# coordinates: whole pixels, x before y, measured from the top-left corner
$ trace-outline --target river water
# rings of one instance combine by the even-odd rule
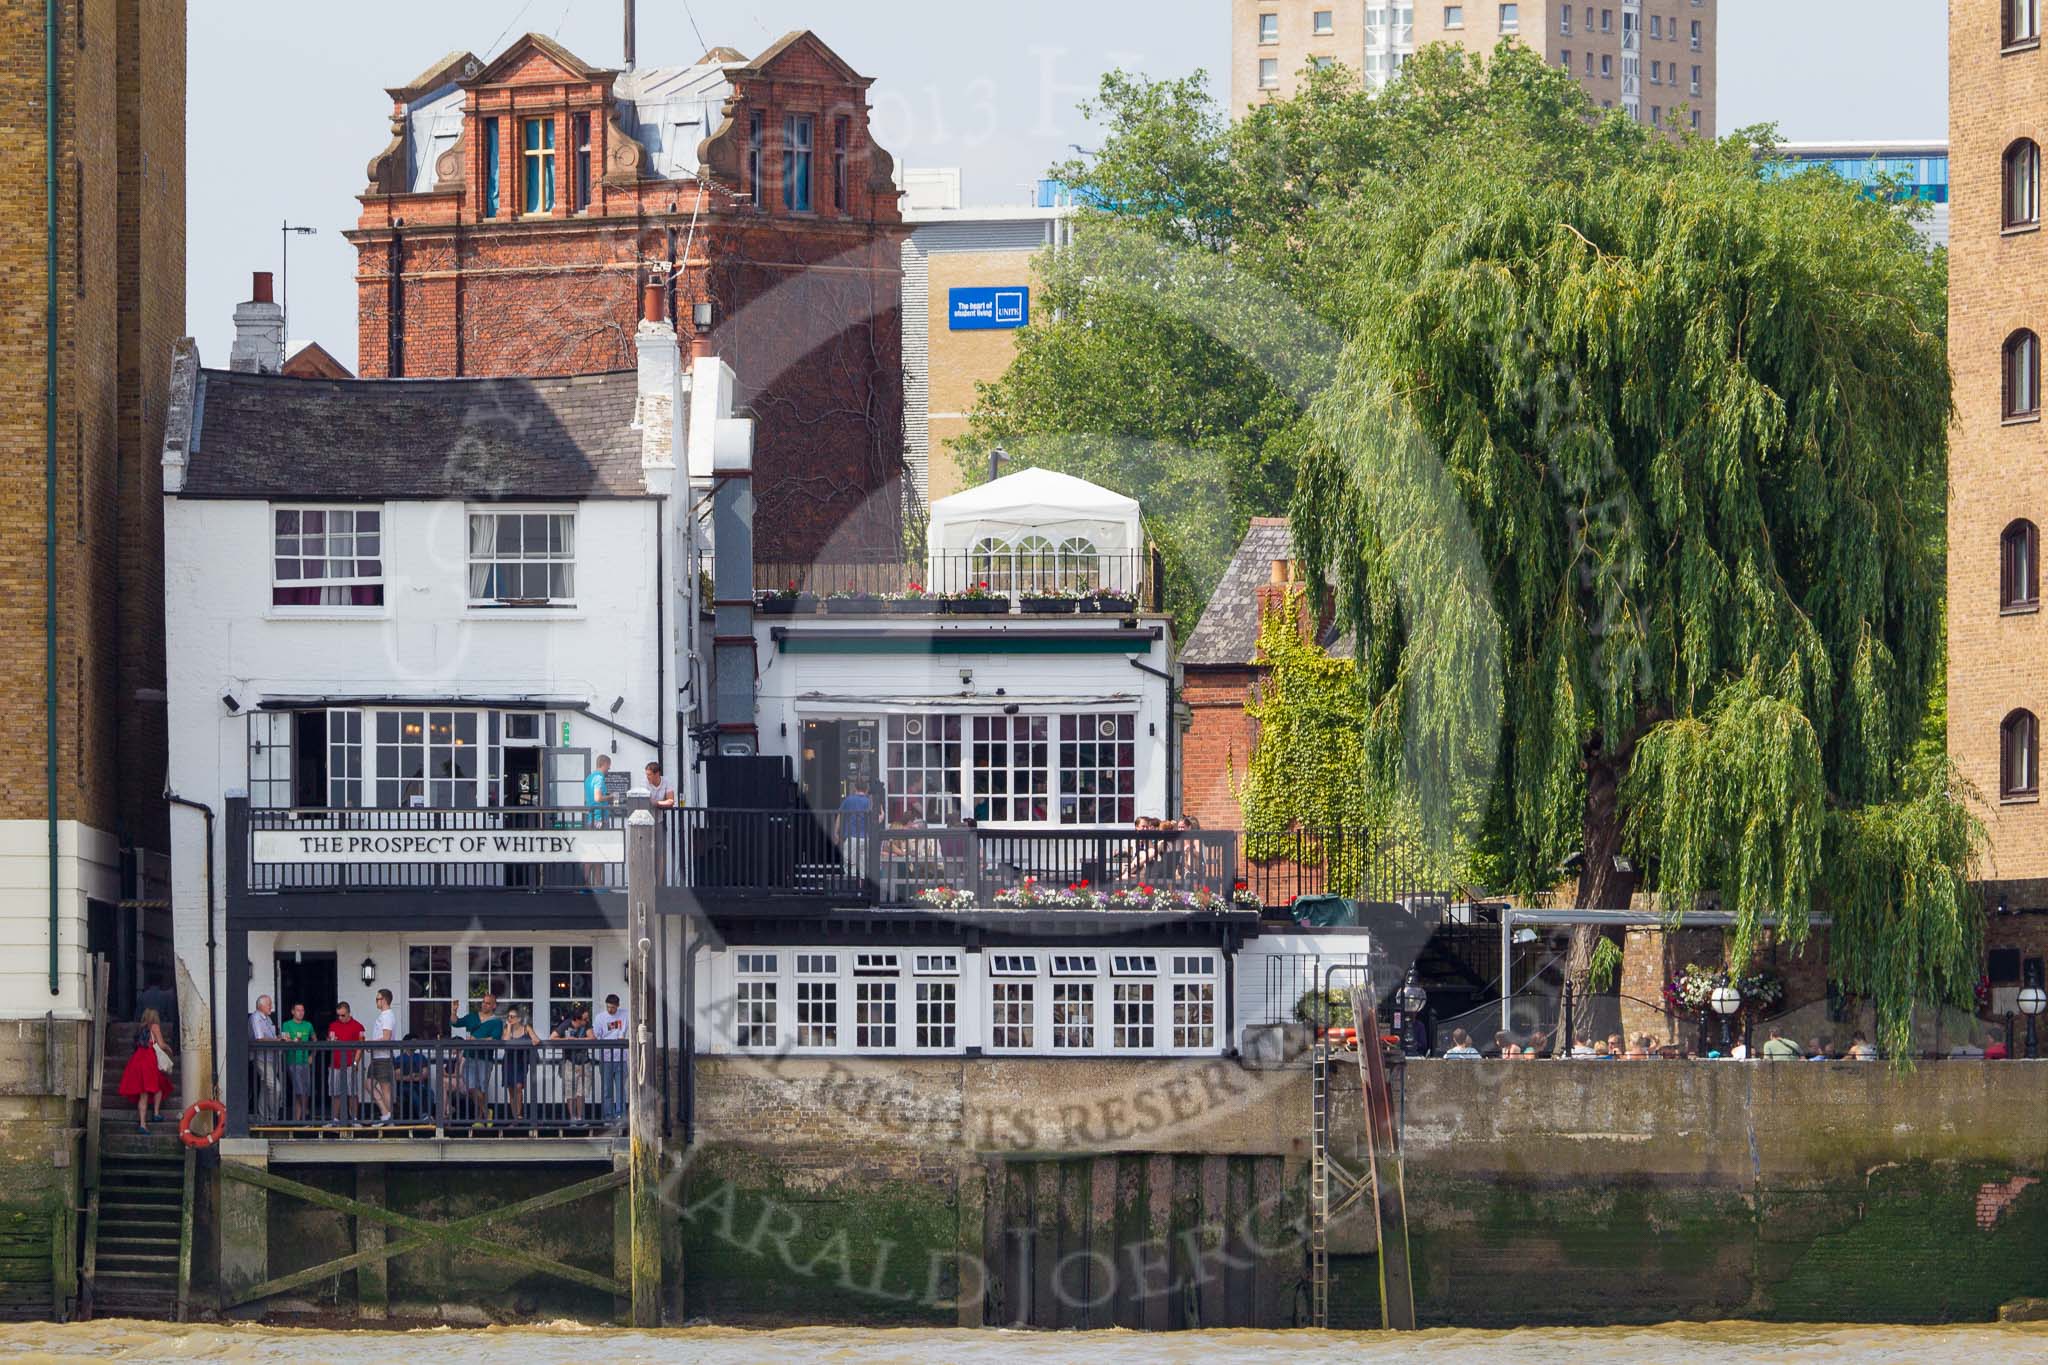
[[[243,1326],[226,1327],[113,1321],[74,1325],[0,1325],[0,1359],[24,1365],[77,1360],[140,1362],[228,1361],[278,1365],[384,1365],[517,1361],[521,1365],[623,1365],[654,1361],[706,1365],[779,1365],[793,1360],[825,1365],[1023,1362],[1068,1365],[1261,1365],[1265,1362],[1432,1365],[1541,1365],[1545,1362],[1698,1365],[1746,1365],[1750,1362],[1979,1362],[2048,1362],[2048,1325],[1942,1327],[1774,1326],[1745,1323],[1675,1324],[1655,1328],[1527,1329],[1504,1332],[1441,1330],[1411,1334],[1224,1331],[1148,1335],[1120,1332],[1070,1334],[813,1328],[773,1331],[706,1328],[645,1332],[560,1325],[478,1330],[428,1329],[399,1332],[338,1332]]]

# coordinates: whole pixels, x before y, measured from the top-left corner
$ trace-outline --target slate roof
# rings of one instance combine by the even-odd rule
[[[645,497],[640,430],[634,429],[638,384],[636,371],[547,379],[316,380],[203,369],[199,381],[183,496],[193,498],[336,498],[358,500],[574,500]]]
[[[1243,666],[1252,662],[1256,653],[1259,630],[1257,590],[1270,582],[1272,561],[1295,559],[1290,524],[1285,517],[1253,517],[1244,538],[1225,571],[1199,621],[1181,649],[1180,662],[1190,666]],[[1349,638],[1338,638],[1334,631],[1325,631],[1322,643],[1331,652],[1350,653]]]

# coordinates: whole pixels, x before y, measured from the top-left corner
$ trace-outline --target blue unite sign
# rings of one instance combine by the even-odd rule
[[[949,289],[949,329],[955,331],[1007,330],[1023,328],[1029,324],[1030,294],[1028,287],[965,287]]]

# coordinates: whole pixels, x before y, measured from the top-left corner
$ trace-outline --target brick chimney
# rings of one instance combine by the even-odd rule
[[[234,372],[278,374],[284,364],[285,324],[283,310],[274,300],[271,273],[257,271],[253,277],[251,299],[237,306],[234,313],[236,336],[230,351],[229,368]]]
[[[1262,627],[1266,620],[1286,609],[1288,602],[1298,603],[1297,634],[1302,641],[1313,644],[1334,620],[1334,602],[1319,601],[1330,594],[1313,594],[1303,566],[1295,560],[1272,560],[1270,565],[1268,582],[1254,590],[1259,623]]]

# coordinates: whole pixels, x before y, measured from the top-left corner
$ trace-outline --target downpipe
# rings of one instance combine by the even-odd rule
[[[213,1016],[213,995],[218,988],[217,943],[215,928],[215,813],[210,805],[185,798],[167,788],[162,795],[167,803],[200,812],[204,816],[205,840],[204,874],[206,907],[208,1066],[212,1097],[221,1095],[217,1054],[219,1028],[215,1027]],[[222,1018],[227,1018],[223,1001]]]

